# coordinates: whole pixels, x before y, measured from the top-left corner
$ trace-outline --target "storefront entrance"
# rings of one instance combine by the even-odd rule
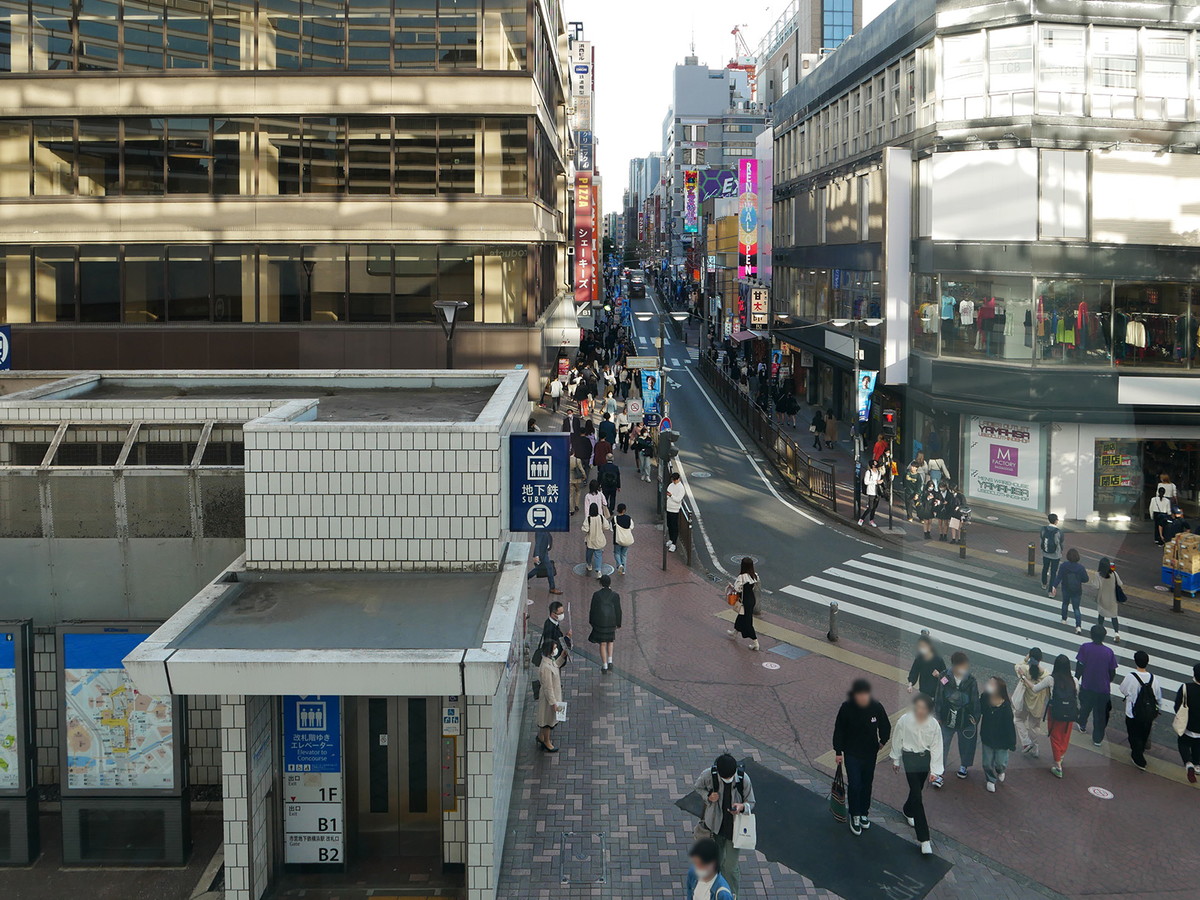
[[[1197,501],[1197,485],[1200,480],[1200,440],[1096,440],[1095,449],[1095,508],[1101,516],[1127,515],[1138,521],[1146,519],[1149,500],[1156,492],[1162,474],[1167,474],[1175,486],[1175,503],[1191,518],[1200,511]]]

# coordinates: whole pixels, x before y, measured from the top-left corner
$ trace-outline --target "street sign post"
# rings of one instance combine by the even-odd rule
[[[655,369],[659,368],[659,361],[657,357],[651,357],[631,356],[626,359],[626,368],[631,370],[650,369]]]

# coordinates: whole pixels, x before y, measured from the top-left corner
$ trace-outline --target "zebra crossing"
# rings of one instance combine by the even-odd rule
[[[958,649],[1010,665],[1021,661],[1030,647],[1040,647],[1047,669],[1057,654],[1065,654],[1072,661],[1091,624],[1095,622],[1093,593],[1084,595],[1084,635],[1075,635],[1073,617],[1069,626],[1061,625],[1060,602],[1039,591],[1024,590],[927,563],[867,553],[780,589],[785,594],[824,607],[837,600],[841,614],[869,620],[915,636],[928,629],[944,657]],[[1141,648],[1151,655],[1151,664],[1168,710],[1180,683],[1191,681],[1193,664],[1200,661],[1200,636],[1121,616],[1121,645],[1112,645],[1118,656],[1120,678],[1132,667],[1132,653]]]

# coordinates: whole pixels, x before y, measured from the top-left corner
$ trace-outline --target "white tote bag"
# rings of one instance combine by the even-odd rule
[[[755,816],[751,813],[739,813],[734,816],[733,835],[732,843],[735,849],[744,850],[754,850],[756,846],[756,823]]]
[[[567,705],[566,701],[562,701],[557,705],[556,712],[556,722],[563,722],[567,721]]]
[[[1189,716],[1188,704],[1187,687],[1185,683],[1183,690],[1182,704],[1175,713],[1172,723],[1172,729],[1178,736],[1182,737],[1187,728]]]

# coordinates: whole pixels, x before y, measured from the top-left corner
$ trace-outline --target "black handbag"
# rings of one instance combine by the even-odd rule
[[[1122,604],[1128,601],[1122,586],[1118,583],[1115,587],[1115,596],[1117,604]]]

